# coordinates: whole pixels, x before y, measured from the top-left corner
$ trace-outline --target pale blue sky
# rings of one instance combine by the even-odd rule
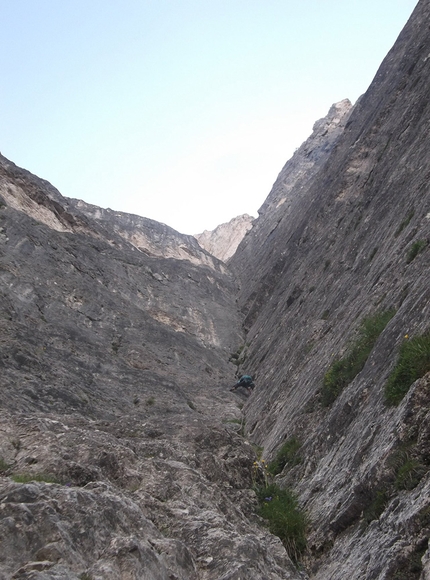
[[[326,114],[331,104],[348,97],[353,102],[367,89],[379,66],[415,7],[415,0],[0,0],[0,61],[3,81],[0,91],[0,152],[17,164],[50,181],[63,195],[79,198],[102,207],[139,214],[165,223],[184,233],[200,233],[245,212],[256,215],[284,163],[311,132],[313,123]]]

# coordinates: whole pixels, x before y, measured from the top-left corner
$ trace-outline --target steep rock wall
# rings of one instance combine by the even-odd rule
[[[248,433],[254,441],[265,448],[265,458],[273,458],[283,442],[294,436],[300,442],[300,465],[287,466],[278,478],[280,484],[294,485],[311,520],[309,564],[312,578],[393,578],[403,573],[405,578],[418,578],[423,565],[429,575],[428,553],[429,471],[429,376],[415,383],[398,407],[388,407],[384,399],[384,385],[396,361],[401,343],[429,330],[430,298],[429,280],[430,200],[429,183],[430,71],[430,2],[422,0],[381,66],[369,90],[358,100],[332,150],[304,184],[292,171],[302,153],[297,153],[284,169],[253,228],[230,261],[234,272],[239,272],[241,285],[240,303],[248,332],[246,370],[256,376],[258,388],[245,409]],[[362,371],[352,380],[330,406],[322,406],[321,393],[324,375],[334,360],[348,353],[364,317],[393,308],[395,313],[378,340]],[[393,489],[396,467],[392,467],[403,453],[422,467],[413,489]],[[383,491],[387,493],[382,513],[365,516]],[[286,174],[290,194],[276,212],[266,210],[278,206]],[[312,137],[303,147],[311,151],[314,143]],[[423,249],[411,260],[414,247]],[[412,573],[413,563],[424,560]]]

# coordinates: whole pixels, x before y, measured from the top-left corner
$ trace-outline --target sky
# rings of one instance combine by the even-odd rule
[[[93,204],[154,219],[187,234],[201,233],[244,213],[256,216],[284,164],[312,131],[313,122],[326,115],[332,104],[348,97],[353,103],[367,88],[418,2],[413,0],[0,0],[0,63],[2,74],[0,90],[0,151],[8,159],[52,183],[65,196],[81,199]]]

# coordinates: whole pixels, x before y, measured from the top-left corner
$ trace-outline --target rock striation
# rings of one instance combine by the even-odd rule
[[[204,233],[194,235],[201,247],[217,258],[224,262],[228,262],[235,252],[239,244],[248,231],[252,228],[254,218],[246,214],[234,218],[228,222],[220,225],[212,231],[205,230]]]

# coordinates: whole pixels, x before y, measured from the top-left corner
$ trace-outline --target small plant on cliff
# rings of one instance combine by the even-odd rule
[[[417,451],[416,442],[412,441],[402,443],[397,449],[392,452],[388,459],[388,464],[393,471],[394,483],[394,489],[398,491],[401,490],[410,490],[416,487],[421,480],[429,470],[429,466],[424,464],[423,459]]]
[[[287,464],[290,467],[301,463],[301,458],[298,451],[301,446],[301,444],[297,438],[293,436],[285,441],[277,453],[274,459],[268,465],[268,470],[271,475],[276,475],[282,472],[282,471]]]
[[[395,233],[395,237],[398,237],[403,230],[408,226],[415,213],[413,209],[412,209],[401,223]]]
[[[292,560],[297,563],[304,552],[306,548],[306,538],[307,518],[304,512],[300,509],[296,496],[289,490],[280,488],[274,484],[255,489],[260,505],[259,514],[267,521],[270,532],[276,535],[280,538]]]
[[[411,339],[406,338],[401,346],[397,363],[389,377],[385,389],[385,399],[388,405],[398,405],[408,391],[413,382],[422,377],[430,370],[430,331],[421,336],[417,336]]]
[[[360,327],[358,336],[356,340],[350,348],[344,358],[335,360],[325,375],[321,392],[321,399],[322,405],[326,407],[332,404],[342,391],[357,375],[363,368],[378,338],[390,320],[394,315],[395,311],[391,308],[390,310],[379,312],[364,319]]]
[[[33,474],[27,473],[21,474],[13,474],[11,477],[15,482],[20,483],[28,483],[34,481],[38,482],[55,483],[60,483],[58,479],[53,475],[45,473],[37,473]]]
[[[387,505],[389,500],[389,496],[386,490],[375,490],[370,503],[363,511],[363,519],[365,523],[369,524],[371,521],[376,520],[381,516],[385,509]]]
[[[427,244],[427,240],[416,240],[418,241],[414,242],[408,252],[407,256],[406,261],[408,264],[414,260],[416,256],[426,248]]]
[[[0,456],[0,473],[2,473],[6,472],[9,468],[10,467],[8,463],[2,458]]]

